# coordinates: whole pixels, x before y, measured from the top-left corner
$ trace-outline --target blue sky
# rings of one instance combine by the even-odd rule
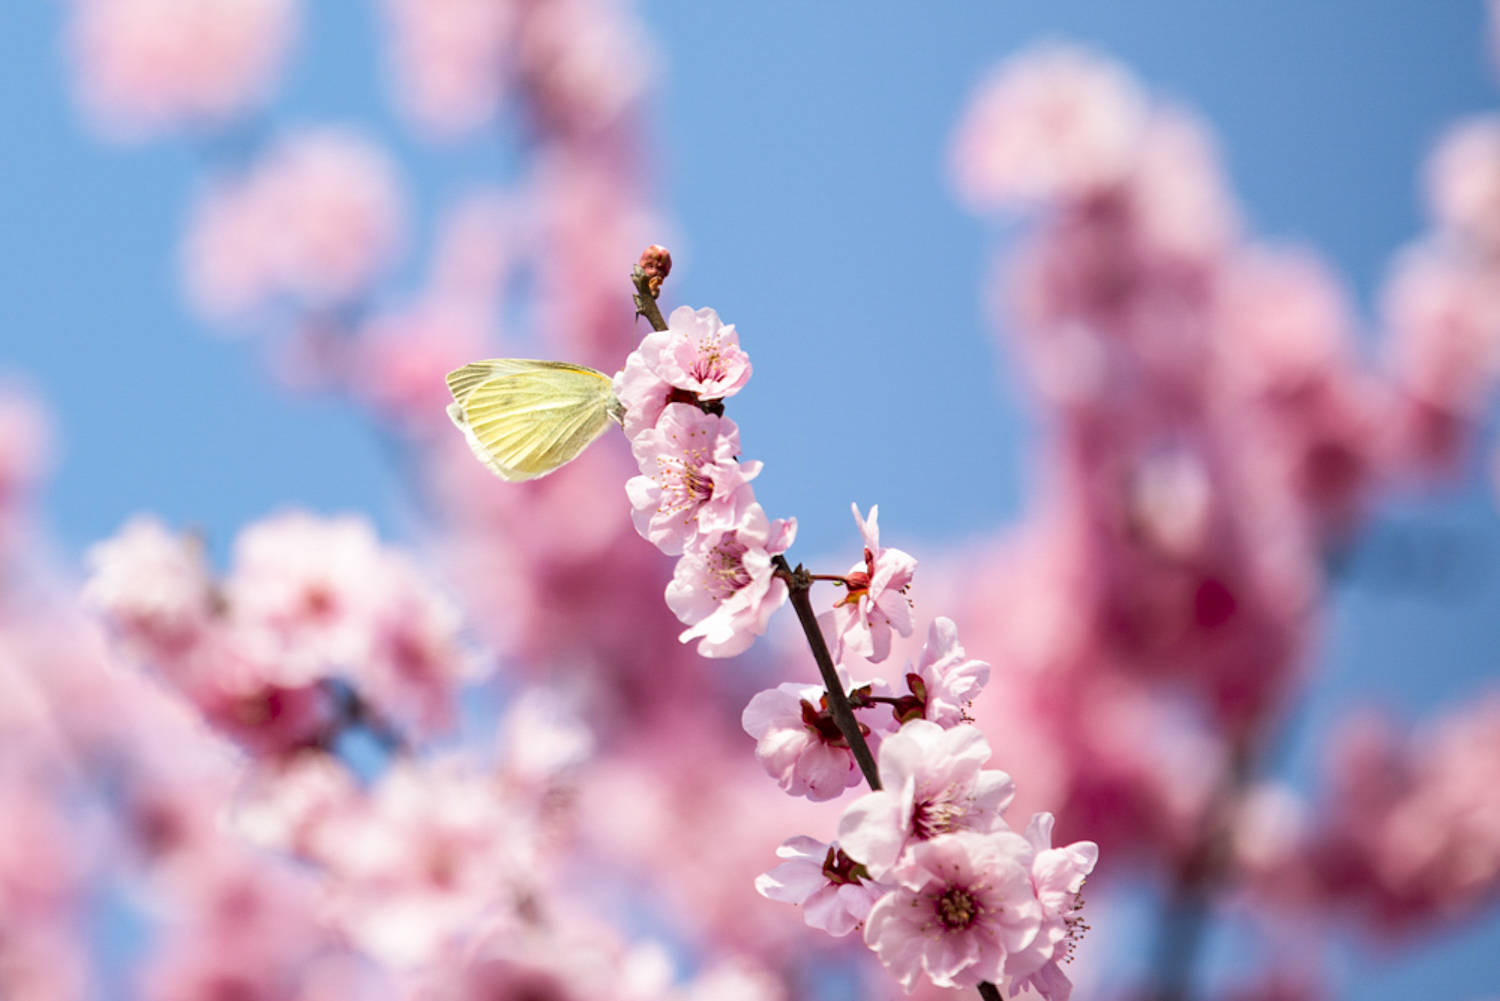
[[[642,5],[661,74],[650,127],[660,203],[674,221],[675,300],[714,307],[739,327],[758,374],[736,405],[747,452],[768,462],[757,491],[771,513],[799,517],[803,552],[829,552],[852,538],[848,502],[880,503],[884,530],[913,551],[987,530],[1024,510],[1032,426],[1027,401],[980,315],[980,285],[996,233],[957,208],[945,180],[946,143],[969,90],[996,60],[1033,40],[1064,37],[1096,45],[1213,123],[1254,230],[1274,240],[1308,243],[1340,266],[1365,309],[1392,253],[1421,227],[1415,172],[1430,141],[1455,116],[1500,106],[1500,87],[1484,62],[1479,0],[1269,0],[1254,4],[1172,0],[1029,2],[715,4],[652,0]],[[288,397],[268,380],[253,347],[212,337],[184,312],[176,286],[175,245],[201,155],[184,141],[124,148],[96,142],[73,113],[59,49],[60,3],[8,3],[0,15],[0,316],[0,371],[29,381],[56,409],[62,451],[47,503],[51,525],[71,555],[143,509],[225,540],[246,522],[286,504],[370,511],[393,533],[403,525],[399,486],[360,416],[328,400]],[[1377,545],[1350,583],[1339,587],[1301,734],[1313,734],[1355,694],[1411,715],[1461,699],[1493,676],[1500,537],[1489,488],[1476,472],[1467,485],[1439,499],[1405,498],[1382,513],[1377,532],[1446,532],[1468,556],[1461,586],[1426,594],[1379,583]],[[449,154],[413,145],[385,105],[369,5],[316,0],[278,112],[287,122],[358,120],[397,146],[420,219],[445,197],[503,167],[505,151],[483,145]],[[1477,922],[1420,960],[1350,962],[1341,982],[1350,998],[1474,997],[1491,988],[1500,921]],[[1301,738],[1288,761],[1292,774],[1306,774],[1316,744]]]

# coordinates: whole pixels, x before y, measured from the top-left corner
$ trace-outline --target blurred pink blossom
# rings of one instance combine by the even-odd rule
[[[1382,306],[1389,337],[1387,351],[1399,398],[1394,438],[1397,458],[1420,470],[1446,471],[1466,450],[1474,425],[1500,373],[1500,275],[1445,247],[1429,244],[1412,247],[1399,257],[1383,291]]]
[[[1438,143],[1427,165],[1427,198],[1440,233],[1457,238],[1493,260],[1500,255],[1500,113],[1471,118],[1451,127]]]
[[[148,658],[177,656],[199,639],[214,612],[215,591],[200,540],[173,534],[153,516],[137,516],[121,528],[114,537],[92,546],[86,558],[91,573],[82,592],[83,601],[102,613],[127,647]]]
[[[474,130],[494,117],[509,85],[512,36],[523,5],[509,0],[385,0],[383,7],[386,21],[388,54],[397,102],[419,125],[442,137]]]
[[[73,0],[68,40],[78,98],[103,131],[114,136],[143,137],[175,129],[220,127],[259,105],[270,95],[298,29],[300,0]]]
[[[1145,96],[1127,71],[1112,61],[1082,48],[1057,45],[1035,49],[1005,63],[979,86],[960,125],[952,154],[957,186],[963,198],[978,209],[1025,207],[1047,200],[1081,198],[1121,180],[1130,169],[1148,116]]]
[[[53,443],[49,418],[41,403],[22,387],[0,384],[0,521],[5,520],[23,506],[31,492],[49,470],[52,459]]]
[[[402,428],[419,431],[446,422],[444,409],[450,398],[443,381],[446,373],[486,354],[491,332],[491,316],[477,305],[457,300],[430,298],[376,314],[358,333],[348,370],[341,373],[354,394],[372,404],[378,413]]]
[[[248,647],[276,660],[278,681],[288,684],[307,684],[357,663],[366,652],[369,620],[380,603],[385,566],[376,533],[364,518],[350,515],[327,519],[291,510],[248,527],[236,538],[232,571],[224,582],[225,599]]]
[[[234,318],[285,298],[312,311],[345,305],[361,296],[397,255],[404,233],[404,206],[394,166],[382,149],[352,129],[325,126],[284,135],[241,175],[216,182],[202,194],[189,222],[181,254],[188,292],[195,305],[212,319]]]

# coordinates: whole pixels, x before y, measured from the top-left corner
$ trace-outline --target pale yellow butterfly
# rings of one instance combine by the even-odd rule
[[[614,392],[611,377],[593,369],[562,362],[519,359],[492,359],[472,363],[449,373],[446,380],[454,401],[446,410],[479,460],[506,481],[522,481],[544,476],[575,458],[608,427],[611,420],[622,423],[624,410]]]

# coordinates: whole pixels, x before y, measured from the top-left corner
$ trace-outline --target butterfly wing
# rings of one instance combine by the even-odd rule
[[[474,389],[484,382],[498,376],[523,372],[539,366],[546,367],[566,364],[522,359],[489,359],[471,363],[447,374],[446,381],[455,402],[461,406]]]
[[[476,363],[449,374],[448,381],[456,401],[447,409],[477,457],[498,475],[509,481],[529,480],[546,474],[570,461],[605,430],[611,419],[619,419],[619,406],[609,377],[592,369],[560,362],[502,359]]]

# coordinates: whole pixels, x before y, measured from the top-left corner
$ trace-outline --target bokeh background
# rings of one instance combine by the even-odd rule
[[[1080,41],[1126,64],[1151,88],[1196,110],[1213,128],[1248,225],[1259,239],[1308,247],[1334,265],[1372,332],[1378,291],[1397,251],[1425,228],[1419,177],[1424,156],[1451,121],[1500,102],[1483,3],[1372,2],[1205,4],[1190,1],[718,5],[652,0],[637,8],[643,35],[631,51],[652,79],[638,127],[649,204],[675,257],[667,300],[715,308],[739,329],[757,375],[733,407],[748,453],[767,462],[757,495],[771,513],[798,517],[802,556],[850,549],[849,503],[878,504],[889,541],[933,559],[1020,517],[1035,489],[1037,408],[984,302],[993,256],[1016,227],[966,213],[955,197],[948,156],[961,111],[991,66],[1040,39]],[[0,292],[4,375],[29,387],[50,411],[56,449],[41,516],[60,565],[78,571],[84,551],[140,510],[200,532],[220,555],[243,525],[285,506],[366,513],[392,538],[419,537],[422,513],[388,440],[341,394],[288,388],[260,337],[217,330],[183,303],[179,249],[193,191],[242,136],[104,142],[77,105],[63,39],[67,3],[20,3],[0,13]],[[1331,579],[1315,660],[1274,772],[1307,788],[1331,724],[1355,701],[1411,721],[1474,698],[1495,680],[1500,544],[1487,419],[1475,448],[1441,489],[1406,488],[1384,496]],[[450,143],[427,143],[393,109],[376,5],[310,2],[271,111],[245,131],[324,121],[355,123],[394,153],[410,216],[408,245],[387,286],[392,297],[419,284],[441,206],[478,183],[505,183],[518,173],[518,122]],[[1500,991],[1500,916],[1489,910],[1396,951],[1339,936],[1329,982],[1335,997],[1476,999]],[[1151,897],[1125,880],[1096,917],[1088,995],[1140,968]],[[1209,981],[1231,977],[1242,962],[1235,919],[1219,922],[1210,941]],[[498,353],[530,353],[498,331]],[[1371,332],[1360,346],[1373,359],[1381,349]]]

